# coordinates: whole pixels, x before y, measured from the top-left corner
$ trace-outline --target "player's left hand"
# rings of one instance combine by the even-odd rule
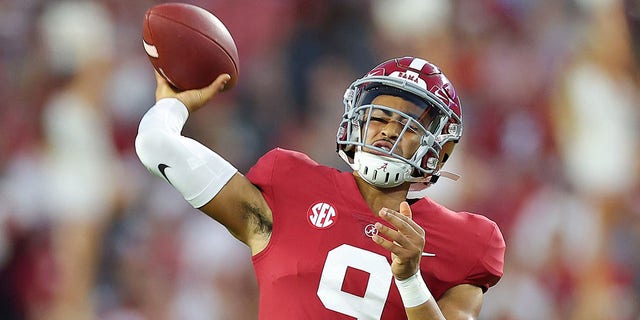
[[[400,212],[386,208],[381,209],[379,213],[381,218],[387,221],[397,229],[390,228],[380,223],[376,223],[375,226],[379,233],[372,237],[373,241],[391,252],[391,257],[392,261],[391,268],[396,279],[401,280],[405,279],[417,273],[420,266],[420,262],[425,244],[425,230],[412,220],[412,213],[409,204],[403,201],[400,205]]]

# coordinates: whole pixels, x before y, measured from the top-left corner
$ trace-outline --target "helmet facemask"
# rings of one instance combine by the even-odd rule
[[[372,77],[355,81],[347,91],[344,98],[345,110],[338,132],[337,141],[339,154],[365,180],[375,186],[382,187],[394,187],[406,182],[426,182],[438,169],[439,155],[446,140],[441,133],[451,118],[451,112],[433,95],[412,83],[387,77]],[[383,142],[366,140],[372,127],[380,124],[385,125],[390,122],[396,122],[401,128],[397,137]],[[382,95],[398,97],[410,102],[420,110],[418,114],[409,114],[388,106],[373,104],[374,99]],[[404,139],[415,139],[416,148],[410,156],[403,156],[399,146]]]

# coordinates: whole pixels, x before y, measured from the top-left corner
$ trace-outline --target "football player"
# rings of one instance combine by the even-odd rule
[[[320,165],[302,153],[276,148],[262,156],[245,176],[215,152],[180,133],[189,115],[207,103],[229,80],[229,75],[221,75],[207,88],[176,93],[157,73],[156,103],[142,118],[136,140],[136,149],[141,162],[154,174],[164,179],[176,188],[190,204],[222,224],[238,239],[250,248],[260,291],[259,319],[476,319],[483,303],[483,293],[502,277],[505,246],[501,232],[495,223],[483,216],[465,212],[453,212],[425,196],[426,188],[448,174],[441,170],[462,135],[462,108],[454,87],[437,66],[421,58],[403,57],[385,61],[349,86],[344,96],[344,112],[337,131],[337,152],[354,170],[346,172]]]

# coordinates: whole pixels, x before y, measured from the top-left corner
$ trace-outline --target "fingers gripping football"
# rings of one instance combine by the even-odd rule
[[[391,252],[392,264],[392,271],[395,277],[400,280],[405,279],[413,275],[418,271],[422,254],[425,244],[425,234],[424,229],[414,222],[411,218],[411,210],[409,206],[406,202],[402,202],[400,206],[400,212],[385,208],[380,211],[380,217],[390,223],[394,228],[388,227],[380,223],[376,223],[376,228],[379,233],[372,238],[376,243]]]
[[[157,86],[156,91],[156,100],[159,100],[163,98],[176,98],[182,102],[191,113],[195,111],[207,103],[218,92],[222,90],[230,79],[229,74],[221,74],[209,85],[203,88],[183,91],[179,91],[173,87],[156,71],[155,74]]]

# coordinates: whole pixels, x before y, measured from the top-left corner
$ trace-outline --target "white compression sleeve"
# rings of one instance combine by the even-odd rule
[[[212,199],[236,173],[237,169],[219,155],[195,140],[182,136],[181,132],[189,114],[187,109],[179,100],[172,98],[166,98],[158,101],[143,117],[140,123],[135,143],[136,152],[140,160],[152,174],[163,178],[173,185],[194,208],[198,208],[204,205]]]

